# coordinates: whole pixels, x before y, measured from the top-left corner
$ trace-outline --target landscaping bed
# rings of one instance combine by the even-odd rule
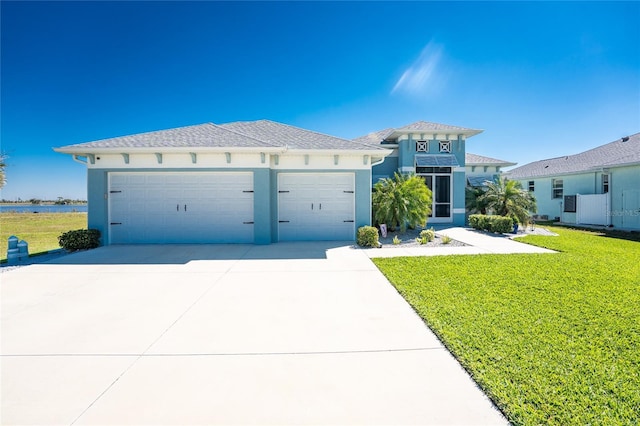
[[[466,246],[467,245],[459,241],[453,240],[445,244],[443,241],[442,237],[436,230],[436,236],[432,241],[422,244],[416,241],[420,233],[424,229],[429,229],[429,227],[425,228],[417,227],[414,229],[408,229],[403,233],[398,231],[388,232],[386,238],[379,236],[379,241],[383,247],[388,248],[399,247],[403,248],[415,246],[416,247],[437,247],[441,246],[454,247]],[[400,244],[394,244],[393,241],[395,235],[400,240]]]

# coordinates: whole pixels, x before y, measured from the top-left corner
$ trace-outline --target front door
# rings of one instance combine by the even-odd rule
[[[441,167],[426,168],[430,173],[420,173],[420,176],[424,179],[426,184],[432,192],[432,211],[427,222],[436,223],[448,223],[452,222],[452,181],[451,168]]]

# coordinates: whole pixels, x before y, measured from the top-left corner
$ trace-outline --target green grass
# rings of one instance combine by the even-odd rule
[[[469,372],[514,425],[559,424],[602,425],[640,424],[640,243],[607,237],[583,231],[554,228],[559,237],[527,236],[523,241],[562,252],[557,254],[521,254],[374,259],[375,263]]]
[[[61,234],[70,230],[87,228],[87,213],[0,213],[0,259],[6,260],[7,254],[8,238],[13,235],[25,241],[29,244],[29,254],[35,254],[59,248],[58,238]]]

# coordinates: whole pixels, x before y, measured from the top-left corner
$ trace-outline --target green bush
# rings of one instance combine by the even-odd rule
[[[511,232],[513,228],[513,219],[509,217],[493,215],[483,215],[478,214],[469,216],[469,225],[475,229],[484,230],[489,232],[506,233]]]
[[[424,230],[421,231],[419,235],[421,239],[426,239],[427,242],[433,241],[435,237],[435,231],[432,227],[432,229]]]
[[[57,238],[61,247],[67,250],[80,250],[96,248],[100,245],[100,231],[93,229],[82,229],[65,232]]]
[[[490,216],[491,220],[491,227],[490,231],[500,233],[507,233],[512,232],[513,228],[513,219],[509,217],[499,216]]]
[[[480,230],[485,230],[486,228],[486,220],[487,216],[486,215],[478,214],[474,214],[469,216],[469,224],[472,228]]]
[[[378,231],[377,228],[370,226],[364,226],[357,229],[357,245],[364,247],[379,247]]]

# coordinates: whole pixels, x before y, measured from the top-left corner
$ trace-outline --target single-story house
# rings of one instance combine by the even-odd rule
[[[501,177],[503,172],[502,168],[515,166],[517,163],[497,159],[470,153],[467,152],[465,156],[465,165],[467,181],[467,185],[473,187],[483,187],[486,181],[495,181]]]
[[[419,121],[399,128],[388,128],[354,139],[357,142],[391,149],[392,153],[382,162],[373,165],[373,184],[382,178],[393,177],[395,172],[406,173],[414,173],[424,178],[427,185],[433,192],[433,200],[432,213],[428,220],[429,223],[449,223],[460,226],[465,226],[465,190],[466,184],[465,161],[465,149],[466,139],[483,132],[479,130],[423,121]]]
[[[640,230],[640,132],[581,153],[533,162],[511,170],[505,173],[508,178],[519,180],[524,187],[535,194],[539,215],[558,220],[565,223],[610,226],[631,230]]]
[[[343,139],[267,120],[217,124],[209,123],[101,140],[54,148],[58,152],[72,155],[74,160],[86,164],[88,191],[88,226],[101,231],[104,244],[169,243],[244,243],[267,244],[280,241],[315,240],[354,240],[357,228],[371,223],[371,192],[372,168],[392,152],[384,146]],[[451,150],[459,149],[460,142],[454,141]]]

